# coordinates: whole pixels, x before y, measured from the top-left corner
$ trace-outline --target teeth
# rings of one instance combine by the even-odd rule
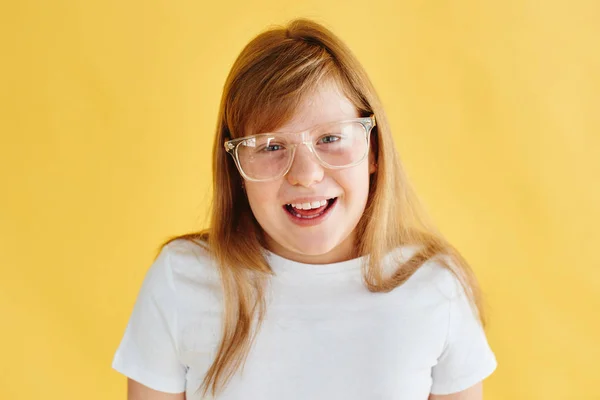
[[[315,209],[326,205],[327,204],[327,200],[323,200],[319,201],[315,201],[311,203],[310,202],[294,204],[288,204],[290,205],[294,208],[298,209],[303,210]]]

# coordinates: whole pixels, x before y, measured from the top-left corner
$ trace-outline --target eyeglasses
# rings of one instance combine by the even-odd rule
[[[297,146],[304,143],[323,167],[330,169],[341,169],[351,167],[359,164],[367,157],[370,140],[370,132],[376,124],[374,114],[368,117],[350,119],[317,125],[300,132],[266,133],[238,138],[224,142],[225,151],[231,154],[241,175],[247,180],[260,182],[277,179],[287,174],[292,164]]]

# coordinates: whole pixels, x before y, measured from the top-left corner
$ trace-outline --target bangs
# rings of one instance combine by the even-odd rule
[[[273,49],[256,50],[263,54],[253,54],[255,62],[240,73],[232,84],[225,110],[225,119],[231,139],[259,133],[272,132],[291,119],[304,99],[314,93],[321,84],[333,82],[361,113],[366,113],[361,106],[362,102],[343,75],[334,60],[325,48],[303,41],[286,39]]]

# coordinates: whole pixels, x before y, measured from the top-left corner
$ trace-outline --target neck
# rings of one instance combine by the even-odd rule
[[[297,262],[307,264],[328,264],[341,262],[350,260],[357,257],[355,249],[355,234],[354,232],[339,244],[328,252],[320,254],[307,254],[293,250],[278,243],[265,233],[265,240],[268,250],[284,258]]]

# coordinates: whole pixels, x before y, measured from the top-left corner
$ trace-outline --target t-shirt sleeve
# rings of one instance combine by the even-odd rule
[[[165,245],[148,270],[146,274],[140,289],[122,339],[113,359],[112,368],[130,378],[154,390],[171,393],[182,393],[185,389],[185,379],[186,367],[181,363],[178,355],[176,295],[172,270],[169,261],[169,247]]]
[[[480,323],[475,309],[471,305],[462,286],[457,278],[453,278],[454,292],[449,301],[449,312],[447,340],[437,363],[432,369],[432,382],[431,393],[441,395],[459,392],[474,385],[490,375],[497,368],[497,362],[494,354],[489,345],[483,328]]]

